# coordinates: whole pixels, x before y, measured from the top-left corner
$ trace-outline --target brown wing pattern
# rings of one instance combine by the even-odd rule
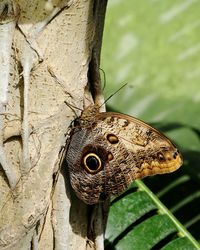
[[[126,115],[116,113],[106,112],[104,113],[98,113],[90,119],[89,114],[84,116],[86,123],[73,129],[71,138],[67,154],[67,161],[69,169],[71,184],[78,197],[88,204],[93,204],[106,199],[112,195],[118,195],[125,190],[132,181],[136,179],[151,175],[167,173],[174,171],[180,167],[182,163],[182,157],[173,143],[162,134],[150,126],[137,119]]]

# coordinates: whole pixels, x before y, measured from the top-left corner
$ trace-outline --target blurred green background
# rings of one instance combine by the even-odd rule
[[[134,0],[130,1],[116,0],[109,0],[106,16],[101,61],[101,68],[105,71],[106,79],[104,94],[106,98],[120,88],[125,83],[129,83],[108,101],[107,109],[128,114],[141,119],[163,132],[177,144],[184,157],[184,166],[178,171],[172,174],[145,178],[145,183],[174,214],[179,220],[197,240],[200,240],[200,145],[200,21],[200,0]]]

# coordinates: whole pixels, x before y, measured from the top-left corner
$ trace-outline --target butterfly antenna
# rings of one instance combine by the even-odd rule
[[[103,75],[103,84],[104,82],[103,87],[103,91],[105,89],[106,85],[106,76],[105,72],[102,68],[98,68],[102,71]]]
[[[101,104],[99,108],[105,104],[105,102],[106,104],[109,99],[110,99],[123,88],[129,83],[126,83],[123,85],[116,91],[107,98],[103,103],[104,104]]]
[[[77,118],[78,116],[74,109],[76,109],[81,111],[83,110],[71,104],[66,101],[65,102],[65,103],[74,113]]]

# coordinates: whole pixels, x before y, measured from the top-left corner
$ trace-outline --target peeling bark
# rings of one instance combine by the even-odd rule
[[[83,0],[69,0],[27,1],[1,0],[0,6],[0,143],[0,249],[60,249],[103,249],[103,238],[108,205],[87,206],[75,196],[70,186],[64,156],[63,148],[66,142],[69,126],[74,118],[74,112],[64,103],[66,101],[81,109],[93,102],[102,103],[99,70],[100,53],[106,5],[106,0],[101,1]]]

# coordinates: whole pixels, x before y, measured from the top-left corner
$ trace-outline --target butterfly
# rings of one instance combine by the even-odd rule
[[[181,154],[173,143],[164,135],[149,125],[138,119],[124,114],[112,112],[105,112],[99,113],[99,105],[91,105],[82,111],[80,117],[76,118],[70,134],[70,139],[67,150],[66,159],[69,171],[71,185],[79,199],[90,205],[95,204],[99,202],[104,201],[112,196],[120,195],[135,179],[140,179],[150,175],[169,173],[175,171],[182,165],[183,161]]]

